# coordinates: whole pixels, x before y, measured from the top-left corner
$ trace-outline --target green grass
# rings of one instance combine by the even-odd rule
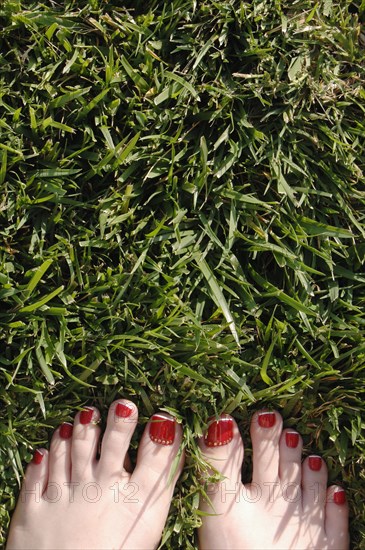
[[[318,450],[327,460],[331,480],[345,484],[351,506],[351,535],[354,549],[365,548],[364,387],[365,345],[365,185],[364,170],[365,52],[364,1],[216,0],[125,1],[73,0],[67,2],[4,0],[0,8],[0,329],[2,345],[0,360],[0,470],[1,476],[0,541],[5,537],[24,465],[37,445],[46,445],[53,429],[85,404],[99,405],[105,420],[107,406],[118,396],[130,396],[139,407],[142,423],[132,445],[135,450],[144,422],[158,407],[173,413],[184,425],[188,460],[166,528],[163,548],[196,548],[194,529],[199,525],[197,476],[202,465],[194,437],[201,434],[210,415],[224,411],[232,412],[247,437],[249,416],[264,405],[282,410],[287,426],[297,426],[304,436],[306,453]]]

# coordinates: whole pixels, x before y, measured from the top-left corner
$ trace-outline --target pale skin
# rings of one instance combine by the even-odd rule
[[[242,485],[241,470],[244,454],[244,446],[236,422],[227,415],[223,415],[223,422],[232,422],[232,438],[229,443],[215,447],[208,446],[203,438],[200,444],[206,460],[226,478],[212,487],[208,494],[217,515],[205,517],[199,533],[200,550],[224,549],[229,550],[296,549],[347,550],[349,546],[348,523],[348,506],[345,493],[340,486],[327,487],[327,470],[325,462],[317,455],[308,457],[302,462],[302,439],[295,430],[284,429],[281,415],[277,412],[262,411],[254,414],[251,420],[251,435],[253,454],[253,474],[251,484]],[[204,500],[201,504],[202,510],[212,514],[212,507]]]
[[[53,436],[49,451],[40,448],[29,465],[9,532],[7,549],[153,549],[158,547],[169,510],[175,485],[184,465],[184,454],[181,450],[182,428],[168,413],[157,413],[148,423],[140,441],[136,465],[132,472],[127,449],[138,420],[138,409],[131,401],[120,399],[111,405],[98,459],[97,453],[101,429],[97,423],[101,413],[92,406],[76,414],[73,429],[68,423],[57,429]],[[295,430],[283,430],[281,414],[263,411],[254,414],[250,424],[253,452],[253,482],[245,486],[240,482],[244,448],[238,428],[232,417],[223,414],[219,421],[211,421],[205,436],[199,442],[202,454],[214,470],[222,474],[222,480],[208,488],[211,503],[201,500],[201,510],[213,515],[204,517],[198,536],[200,550],[267,549],[295,549],[348,550],[348,507],[344,491],[338,486],[327,487],[327,470],[324,461],[317,455],[301,460],[302,440]]]
[[[39,464],[31,462],[28,467],[16,510],[12,520],[7,549],[73,549],[150,549],[158,546],[168,513],[176,480],[181,472],[184,459],[183,454],[171,482],[169,478],[172,464],[179,451],[182,435],[181,426],[174,422],[175,437],[172,444],[157,443],[151,440],[149,433],[150,423],[146,427],[139,445],[136,467],[132,473],[128,472],[130,462],[127,453],[130,441],[137,424],[138,414],[137,407],[128,400],[119,400],[110,407],[99,460],[96,457],[100,435],[100,428],[96,423],[101,416],[97,408],[92,408],[92,420],[86,424],[81,423],[81,413],[76,414],[71,437],[63,438],[59,427],[53,435],[49,452],[42,448],[43,458]],[[129,417],[117,417],[116,408],[119,403],[132,409]],[[32,494],[37,483],[41,486],[38,494]],[[160,418],[173,419],[167,413],[161,413]],[[47,486],[51,489],[47,496]],[[64,435],[69,436],[67,428]]]

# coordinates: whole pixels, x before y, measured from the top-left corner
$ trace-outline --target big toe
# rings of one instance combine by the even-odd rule
[[[161,412],[152,416],[145,429],[139,446],[136,467],[132,475],[133,481],[137,482],[147,493],[151,493],[155,491],[171,492],[171,486],[174,486],[182,470],[184,459],[184,453],[181,448],[182,436],[182,428],[171,415]]]
[[[237,425],[234,419],[228,414],[222,414],[219,419],[213,419],[209,422],[207,430],[204,436],[200,439],[199,444],[200,448],[205,459],[212,468],[211,474],[216,471],[223,477],[220,481],[210,484],[208,488],[207,495],[217,513],[222,512],[227,509],[227,498],[234,500],[241,487],[241,471],[244,454],[244,448],[242,439]],[[203,509],[207,509],[207,506],[203,504]]]
[[[206,432],[199,442],[199,445],[206,460],[214,469],[224,476],[235,481],[241,481],[241,470],[244,452],[242,439],[237,425],[234,419],[228,414],[222,414],[219,418],[210,420]]]

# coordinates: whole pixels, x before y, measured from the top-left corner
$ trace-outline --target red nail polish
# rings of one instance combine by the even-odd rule
[[[164,445],[170,445],[174,442],[175,434],[175,420],[156,414],[151,417],[149,429],[149,434],[152,441]]]
[[[205,443],[208,447],[213,447],[225,445],[231,442],[233,438],[233,420],[229,417],[222,417],[218,420],[215,420],[210,423],[206,434],[204,439]]]
[[[346,500],[346,494],[344,490],[340,489],[336,491],[335,491],[333,495],[333,500],[337,505],[341,505],[345,504]]]
[[[320,471],[320,470],[322,466],[322,458],[318,456],[310,456],[309,459],[309,468],[313,471]]]
[[[295,432],[286,432],[285,434],[285,438],[286,444],[288,448],[295,448],[298,446],[299,440],[299,434]]]
[[[119,403],[116,405],[115,412],[116,416],[120,417],[121,418],[127,418],[132,414],[133,410],[133,408],[123,403]]]
[[[258,422],[260,427],[266,428],[270,428],[274,426],[276,419],[275,413],[269,412],[263,412],[258,414]]]
[[[67,439],[71,438],[73,430],[73,425],[69,423],[64,423],[60,426],[59,433],[60,437],[63,439]]]
[[[86,425],[90,423],[92,419],[94,412],[94,410],[90,408],[85,408],[80,414],[80,423],[84,425]]]
[[[37,450],[34,451],[32,462],[33,463],[37,465],[38,465],[42,462],[44,455],[42,452],[37,449]]]

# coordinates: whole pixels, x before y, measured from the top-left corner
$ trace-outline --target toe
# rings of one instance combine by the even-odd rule
[[[100,412],[94,407],[85,407],[85,409],[76,414],[74,425],[71,449],[71,475],[72,481],[89,480],[94,477],[94,471],[96,467],[96,457],[100,435],[100,427],[97,425],[100,420]]]
[[[199,445],[205,459],[212,467],[212,469],[217,471],[224,477],[220,481],[210,484],[208,488],[207,494],[217,514],[222,507],[227,508],[227,499],[234,500],[242,487],[241,478],[241,471],[244,454],[244,448],[242,439],[237,425],[234,419],[228,414],[223,414],[217,419],[213,419],[209,422],[206,433],[199,441]]]
[[[73,424],[65,422],[54,432],[50,445],[49,462],[49,484],[58,484],[59,486],[70,481],[71,473],[71,445],[73,428]]]
[[[251,435],[253,451],[253,473],[252,478],[253,484],[260,486],[263,491],[268,487],[279,482],[279,443],[282,431],[282,417],[277,411],[260,411],[253,415],[251,423]]]
[[[171,496],[173,487],[181,472],[182,467],[183,457],[179,452],[182,438],[182,429],[172,416],[166,413],[156,413],[150,420],[143,434],[139,447],[136,466],[131,479],[138,484],[141,489],[148,493],[152,492],[157,489],[156,498],[159,491],[167,491]]]
[[[7,542],[6,549],[13,549],[28,547],[29,541],[29,534],[35,522],[39,522],[39,514],[43,508],[44,499],[42,498],[47,486],[49,462],[49,455],[46,449],[41,448],[34,451],[33,458],[27,467],[16,509],[13,515]],[[20,544],[19,541],[25,541]]]
[[[302,467],[302,489],[303,495],[302,499],[303,505],[303,511],[307,518],[307,522],[311,527],[314,538],[320,537],[324,530],[325,508],[327,484],[327,466],[321,457],[317,455],[311,455],[304,460]]]
[[[299,501],[301,497],[301,456],[303,443],[300,434],[294,430],[290,429],[284,429],[280,438],[279,449],[279,475],[283,494],[287,501]]]
[[[124,466],[129,471],[131,466],[127,453],[131,438],[137,424],[138,416],[138,411],[136,406],[130,401],[120,399],[112,404],[109,409],[106,429],[102,441],[101,454],[99,462],[97,466],[97,474],[99,478],[106,475],[119,478]]]
[[[46,489],[48,480],[49,456],[47,449],[40,448],[35,450],[31,461],[27,467],[25,477],[23,482],[19,501],[22,505],[31,506],[35,503],[41,502],[42,496]]]
[[[345,490],[338,486],[332,486],[327,489],[327,499],[325,515],[325,529],[329,549],[347,550],[349,546],[348,518],[349,513]]]
[[[136,466],[128,481],[128,501],[133,502],[142,515],[146,509],[149,513],[144,515],[143,529],[148,535],[150,548],[158,546],[169,510],[176,481],[182,470],[184,459],[184,452],[180,452],[182,437],[182,429],[172,416],[166,413],[158,413],[151,418],[145,429],[139,445]],[[122,540],[122,548],[124,543]]]
[[[205,435],[200,440],[199,445],[203,453],[206,460],[221,474],[237,481],[241,481],[241,470],[243,458],[243,444],[238,427],[234,419],[229,414],[222,414],[219,418],[210,420]]]

